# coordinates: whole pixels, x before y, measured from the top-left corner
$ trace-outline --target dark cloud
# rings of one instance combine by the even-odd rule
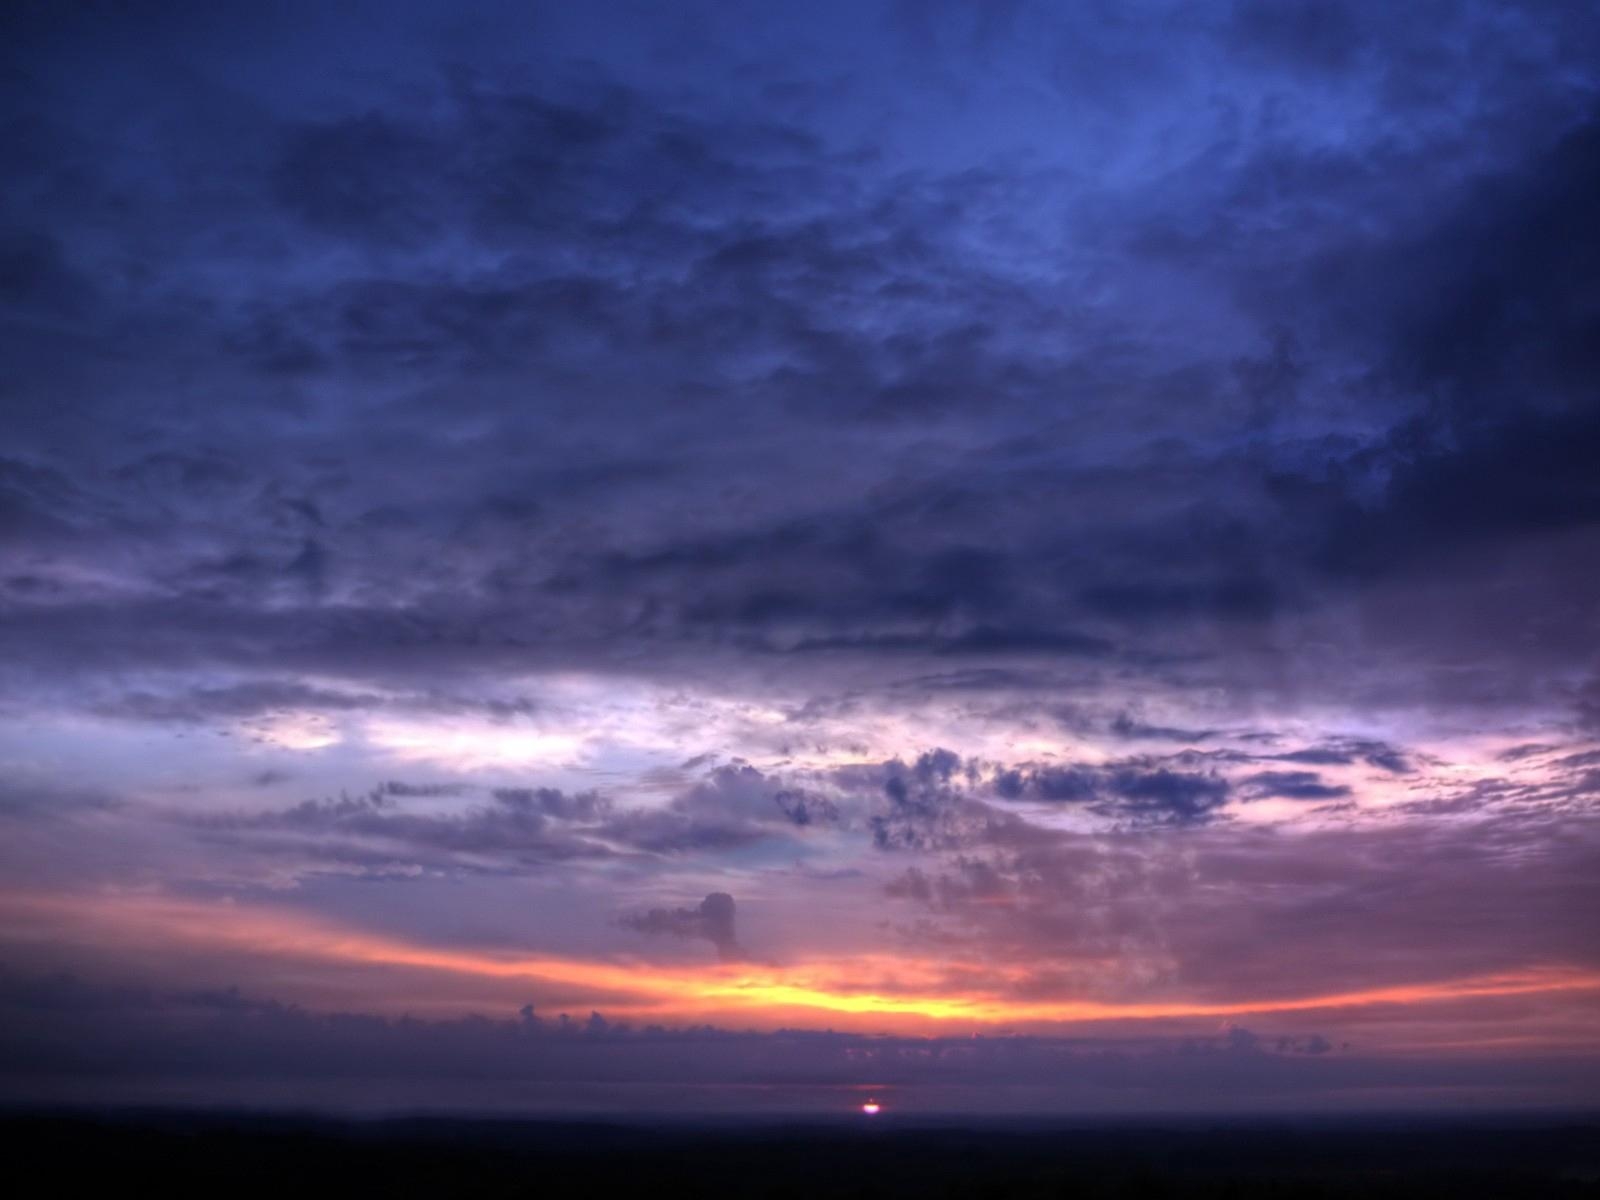
[[[826,819],[831,810],[826,798],[810,798],[786,785],[782,779],[771,777],[746,764],[728,764],[715,767],[660,808],[638,807],[617,811],[606,827],[607,836],[644,851],[663,854],[686,854],[702,851],[730,851],[792,837],[817,818]]]
[[[1413,415],[1396,423],[1380,444],[1343,462],[1323,485],[1319,557],[1324,567],[1368,580],[1431,569],[1448,572],[1483,605],[1497,606],[1496,593],[1507,588],[1496,573],[1455,565],[1490,546],[1519,547],[1522,577],[1508,608],[1534,616],[1551,646],[1576,633],[1554,615],[1557,594],[1590,595],[1596,582],[1578,562],[1589,554],[1600,509],[1588,466],[1596,445],[1593,396],[1595,327],[1591,288],[1600,248],[1579,215],[1600,202],[1600,177],[1594,166],[1600,126],[1590,115],[1556,139],[1543,142],[1513,168],[1473,182],[1441,216],[1332,263],[1319,283],[1361,316],[1375,378],[1409,403]],[[1534,557],[1528,550],[1558,536],[1567,540],[1554,559]],[[1439,637],[1418,628],[1405,634],[1420,640]],[[1482,636],[1464,627],[1461,640]]]
[[[1412,771],[1413,767],[1404,751],[1385,743],[1368,739],[1338,738],[1321,745],[1264,756],[1274,760],[1317,766],[1351,765],[1359,761],[1395,774],[1406,774]]]
[[[1252,797],[1275,797],[1306,800],[1334,799],[1349,796],[1352,790],[1347,786],[1327,784],[1316,771],[1267,771],[1250,775],[1243,780],[1243,789]]]
[[[1225,802],[1229,793],[1228,782],[1215,776],[1161,770],[1146,772],[1125,769],[1114,772],[1109,781],[1109,788],[1125,801],[1130,811],[1136,815],[1148,815],[1184,821],[1200,819],[1208,812]]]
[[[0,777],[0,818],[32,820],[54,820],[116,808],[119,802],[114,795],[101,789],[68,785],[20,772],[10,772]]]
[[[900,171],[796,124],[612,81],[553,79],[540,91],[485,72],[455,72],[353,112],[268,121],[255,150],[224,149],[214,128],[178,125],[115,185],[65,147],[29,151],[34,184],[85,171],[89,209],[58,208],[57,229],[19,233],[17,302],[27,324],[105,274],[94,222],[141,233],[121,286],[102,282],[94,341],[117,352],[41,365],[112,438],[57,427],[62,405],[28,400],[4,505],[31,558],[53,545],[90,559],[118,538],[142,549],[119,563],[146,596],[134,606],[67,582],[59,556],[17,575],[11,661],[50,675],[175,656],[250,672],[284,658],[370,687],[385,672],[413,678],[417,646],[469,676],[484,645],[531,669],[562,659],[605,670],[620,646],[657,671],[710,646],[738,660],[793,654],[824,679],[846,664],[931,658],[1210,663],[1167,673],[1180,690],[1211,670],[1248,690],[1272,678],[1237,639],[1291,660],[1298,651],[1276,626],[1470,538],[1589,527],[1583,406],[1586,371],[1583,238],[1555,235],[1590,206],[1589,124],[1556,138],[1553,114],[1520,162],[1507,151],[1426,226],[1369,181],[1381,165],[1352,162],[1331,201],[1369,215],[1365,249],[1307,216],[1288,287],[1322,296],[1338,340],[1284,303],[1276,319],[1215,352],[1158,347],[1140,304],[1093,304],[1064,290],[1083,251],[1061,245],[1057,279],[1014,268],[1014,252],[1041,234],[1008,213],[1016,177],[991,170]],[[1201,294],[1230,304],[1285,254],[1255,229],[1306,211],[1330,180],[1289,170],[1287,146],[1262,142],[1191,199],[1238,235],[1226,265],[1181,252]],[[1420,45],[1416,29],[1305,6],[1240,6],[1225,35],[1249,54],[1354,78],[1372,45]],[[117,398],[138,388],[123,365],[135,345],[141,370],[168,371],[181,358],[235,398],[224,412],[175,396],[159,421]],[[1136,274],[1157,241],[1177,256],[1160,196],[1106,230],[1105,245],[1145,248],[1094,267]],[[178,698],[137,692],[107,709],[189,720],[275,684],[251,679]],[[1363,369],[1393,402],[1344,427],[1311,396]],[[901,459],[892,450],[903,416],[959,422],[964,449]],[[228,173],[217,194],[179,191],[187,221],[159,215],[186,155],[213,156]],[[1102,393],[1137,407],[1151,436],[1131,446],[1092,413]],[[474,436],[441,460],[430,414],[440,388]],[[1253,443],[1238,433],[1266,409],[1292,411],[1299,433]],[[315,464],[288,451],[285,410],[324,448]],[[367,397],[349,409],[311,399],[329,385]],[[220,269],[239,281],[226,305],[204,290]],[[385,413],[382,447],[360,435],[365,411]],[[676,398],[630,427],[645,390]],[[1085,332],[1060,350],[1051,334],[1069,313]],[[728,420],[736,393],[764,430]],[[1524,406],[1504,381],[1516,378],[1545,398]],[[867,425],[849,446],[830,436],[841,422]],[[711,478],[742,502],[707,506]],[[1534,610],[1562,622],[1542,582]],[[436,485],[422,498],[408,484],[422,470]]]
[[[537,789],[523,788],[496,788],[492,793],[494,800],[511,809],[530,812],[536,811],[548,817],[569,821],[592,822],[604,816],[610,809],[609,801],[594,792],[570,794],[554,788],[542,787]]]
[[[1228,579],[1202,584],[1132,582],[1102,585],[1084,591],[1080,597],[1090,609],[1121,620],[1136,621],[1164,620],[1196,614],[1225,618],[1260,618],[1270,615],[1278,603],[1271,586],[1264,581],[1248,579]]]
[[[1146,723],[1137,719],[1125,712],[1116,714],[1111,723],[1110,730],[1117,737],[1132,740],[1156,740],[1195,743],[1215,737],[1218,730],[1190,729]]]
[[[715,948],[721,961],[730,962],[743,960],[748,956],[737,938],[734,899],[730,894],[718,892],[709,894],[694,908],[654,908],[642,913],[625,915],[618,921],[622,926],[648,935],[661,935],[707,940]]]
[[[415,783],[398,780],[388,780],[379,785],[377,791],[384,796],[401,797],[439,797],[459,795],[464,789],[461,785],[452,783]]]
[[[1099,794],[1098,779],[1093,772],[1080,768],[1047,768],[1033,773],[1026,782],[1033,792],[1043,799],[1055,801],[1090,800]],[[1001,794],[1018,793],[1017,776],[1014,771],[1002,776]]]
[[[316,710],[337,712],[373,707],[382,702],[381,697],[368,693],[333,691],[292,682],[260,680],[228,686],[196,689],[177,695],[136,692],[122,695],[101,708],[107,714],[131,719],[196,724],[231,718],[254,717],[274,712]]]
[[[625,855],[674,856],[731,851],[801,835],[807,826],[837,824],[841,813],[828,796],[788,786],[746,765],[716,766],[663,805],[623,804],[594,790],[576,792],[550,787],[498,787],[489,789],[487,803],[469,799],[476,789],[453,783],[412,784],[389,781],[367,792],[303,801],[288,808],[185,819],[210,840],[233,842],[259,853],[356,870],[390,871],[409,865],[436,871],[520,871],[560,862]],[[451,799],[450,805],[419,812],[413,801]]]
[[[816,824],[834,824],[840,820],[840,812],[836,804],[827,797],[798,791],[785,790],[774,793],[773,799],[785,816],[796,825],[805,826]]]
[[[523,870],[572,859],[603,858],[619,852],[609,836],[610,802],[593,793],[569,794],[553,789],[496,788],[487,804],[452,805],[450,811],[415,811],[407,802],[461,795],[463,787],[386,783],[368,792],[302,801],[292,807],[239,815],[207,815],[187,821],[207,839],[306,864],[310,870],[329,869],[385,874],[410,867],[447,872]]]
[[[1003,839],[1019,829],[1021,822],[976,798],[977,764],[964,763],[956,753],[942,748],[926,752],[909,764],[896,760],[869,769],[849,769],[833,772],[834,781],[852,793],[870,796],[866,789],[876,784],[882,795],[868,800],[867,826],[879,850],[924,850],[953,847],[997,837]]]
[[[1136,820],[1185,822],[1202,820],[1229,800],[1230,782],[1215,773],[1186,772],[1140,762],[1117,766],[1081,765],[1066,767],[1013,768],[998,771],[993,778],[994,793],[1006,800],[1033,798],[1044,801],[1089,804],[1104,814]]]
[[[1282,4],[1266,0],[1247,0],[1234,6],[1232,36],[1237,46],[1282,64],[1286,69],[1341,73],[1355,66],[1366,41],[1364,26],[1369,23],[1359,11],[1329,0],[1288,0]]]

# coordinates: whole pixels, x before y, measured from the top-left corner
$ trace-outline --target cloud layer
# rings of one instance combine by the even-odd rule
[[[830,1088],[868,1051],[942,1063],[972,1031],[1046,1039],[910,1085],[1034,1083],[1027,1059],[1183,1081],[1192,1060],[1297,1090],[1303,1045],[1362,1047],[1326,1077],[1422,1099],[1501,1079],[1507,1102],[1574,1098],[1549,1056],[1593,1062],[1600,944],[1591,933],[1600,781],[1600,494],[1598,490],[1600,22],[1582,6],[1509,1],[1339,9],[1320,4],[826,5],[734,18],[714,6],[442,6],[278,6],[221,20],[185,4],[149,16],[27,8],[0,18],[0,357],[0,957],[21,981],[71,976],[117,1006],[111,1025],[40,1026],[55,1055],[17,1069],[59,1076],[78,1042],[133,1077],[151,1024],[207,1013],[181,1057],[213,1077],[281,1053],[312,1071],[342,1013],[422,1078],[447,1059],[564,1062],[552,1082],[707,1053],[707,1083],[734,1084],[742,1060],[795,1084],[813,1051]],[[1205,1011],[1379,992],[1394,997],[1261,1035],[1187,1027],[1126,1057],[1079,1050],[1059,1014],[1112,1005]],[[701,982],[700,972],[770,972],[773,1006],[725,1021],[695,995],[626,995],[609,971]],[[648,1002],[664,1034],[540,1031],[504,1017],[526,1001],[628,1021]],[[382,944],[386,960],[285,964],[286,912],[350,950]],[[197,995],[250,995],[237,1060]],[[564,962],[569,975],[511,984],[460,959]],[[387,973],[410,954],[416,1025],[396,1023]],[[823,1036],[817,995],[884,1027]],[[1561,984],[1479,995],[1484,979]]]

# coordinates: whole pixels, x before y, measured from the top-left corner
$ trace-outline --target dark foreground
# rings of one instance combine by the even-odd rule
[[[292,1118],[169,1114],[45,1116],[0,1116],[0,1148],[11,1195],[211,1196],[534,1197],[860,1197],[882,1200],[904,1197],[1364,1197],[1600,1197],[1600,1122],[1582,1119],[1535,1125],[1327,1124],[1026,1127],[996,1123],[904,1126],[887,1119],[856,1125],[663,1125],[451,1120],[330,1121]]]

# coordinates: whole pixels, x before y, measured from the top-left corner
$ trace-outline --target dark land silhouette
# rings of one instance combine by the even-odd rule
[[[217,1196],[510,1197],[857,1197],[874,1200],[908,1197],[1198,1197],[1243,1200],[1259,1197],[1600,1197],[1600,1120],[1591,1117],[1473,1122],[1405,1121],[1055,1125],[1000,1122],[677,1123],[422,1119],[357,1121],[259,1115],[154,1113],[40,1114],[9,1114],[0,1123],[13,1195]]]

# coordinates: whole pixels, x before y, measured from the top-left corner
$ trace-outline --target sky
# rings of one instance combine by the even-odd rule
[[[1600,1106],[1600,12],[1577,0],[875,3],[24,3],[0,19],[0,1101],[564,1113],[846,1112],[869,1096],[896,1112],[1108,1114],[1527,1110]]]

